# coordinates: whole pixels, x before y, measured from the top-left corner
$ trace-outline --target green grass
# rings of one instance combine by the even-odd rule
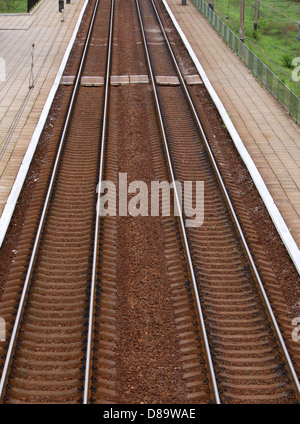
[[[300,57],[300,41],[296,40],[299,35],[299,28],[298,24],[291,21],[283,16],[260,3],[260,12],[257,32],[254,31],[253,23],[254,21],[254,10],[255,0],[245,0],[245,35],[249,40],[245,39],[245,43],[295,94],[300,98],[300,87],[288,78],[285,73],[291,76],[293,69],[291,62],[294,57]],[[238,34],[240,14],[240,4],[239,0],[214,0],[215,7],[215,11],[236,34]],[[262,0],[267,4],[282,12],[286,15],[295,20],[300,22],[300,2],[285,0]],[[277,66],[281,67],[283,71],[279,70]],[[271,59],[270,61],[266,55]]]
[[[0,0],[0,13],[27,13],[27,0]]]

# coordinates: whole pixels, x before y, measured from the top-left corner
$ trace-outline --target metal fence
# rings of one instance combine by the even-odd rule
[[[27,11],[29,14],[30,10],[41,0],[28,0],[27,5]]]
[[[239,56],[255,77],[259,79],[265,86],[269,92],[273,94],[276,98],[285,108],[298,124],[300,120],[300,99],[266,66],[234,33],[219,17],[209,6],[204,0],[192,0],[197,7],[206,17],[210,23],[215,29],[224,39],[235,53]]]

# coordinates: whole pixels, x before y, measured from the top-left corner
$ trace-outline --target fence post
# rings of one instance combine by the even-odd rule
[[[244,44],[244,0],[240,0],[240,39]]]
[[[273,95],[273,82],[274,76],[272,72],[271,77],[271,92]]]

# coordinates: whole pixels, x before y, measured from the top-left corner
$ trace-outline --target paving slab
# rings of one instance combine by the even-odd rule
[[[300,185],[300,127],[291,119],[283,108],[270,93],[265,90],[259,83],[239,58],[230,50],[225,42],[216,32],[207,20],[190,0],[183,6],[180,0],[165,0],[169,6],[202,66],[213,87],[228,113],[237,131],[263,179],[299,249],[300,246],[300,205],[299,201]]]

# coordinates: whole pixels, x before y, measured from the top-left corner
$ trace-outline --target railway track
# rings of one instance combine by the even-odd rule
[[[291,403],[299,401],[299,381],[258,272],[203,127],[192,99],[198,87],[185,85],[195,70],[178,64],[171,45],[154,2],[147,0],[100,0],[96,5],[77,76],[68,80],[74,86],[58,149],[49,152],[56,158],[45,194],[42,189],[35,195],[45,201],[40,214],[36,198],[33,216],[39,215],[39,222],[30,216],[24,224],[24,234],[27,238],[34,227],[36,235],[25,270],[25,280],[9,344],[6,349],[0,388],[2,402],[165,403]],[[200,227],[185,228],[183,216],[175,217],[173,208],[170,216],[99,216],[95,209],[100,200],[101,182],[107,180],[119,184],[120,174],[126,174],[129,182],[139,180],[150,186],[151,181],[205,181],[205,221]],[[20,244],[20,258],[10,274],[11,293],[15,292],[27,257],[28,243]],[[179,193],[174,189],[174,202],[179,209]],[[41,187],[48,182],[44,175]]]
[[[102,7],[101,14],[98,13],[98,1],[95,7],[82,58],[64,123],[46,195],[44,201],[28,266],[25,272],[25,281],[2,373],[1,384],[1,398],[10,402],[76,402],[79,397],[78,391],[81,385],[83,353],[86,346],[85,337],[87,322],[85,311],[88,301],[90,273],[90,258],[93,240],[92,235],[95,216],[95,193],[96,175],[98,167],[99,143],[103,98],[103,87],[82,87],[80,83],[81,78],[94,67],[94,53],[99,57],[98,71],[101,71],[102,62],[106,57],[106,50],[100,44],[96,50],[89,40],[107,41],[108,31],[105,13],[109,16],[109,8]]]

